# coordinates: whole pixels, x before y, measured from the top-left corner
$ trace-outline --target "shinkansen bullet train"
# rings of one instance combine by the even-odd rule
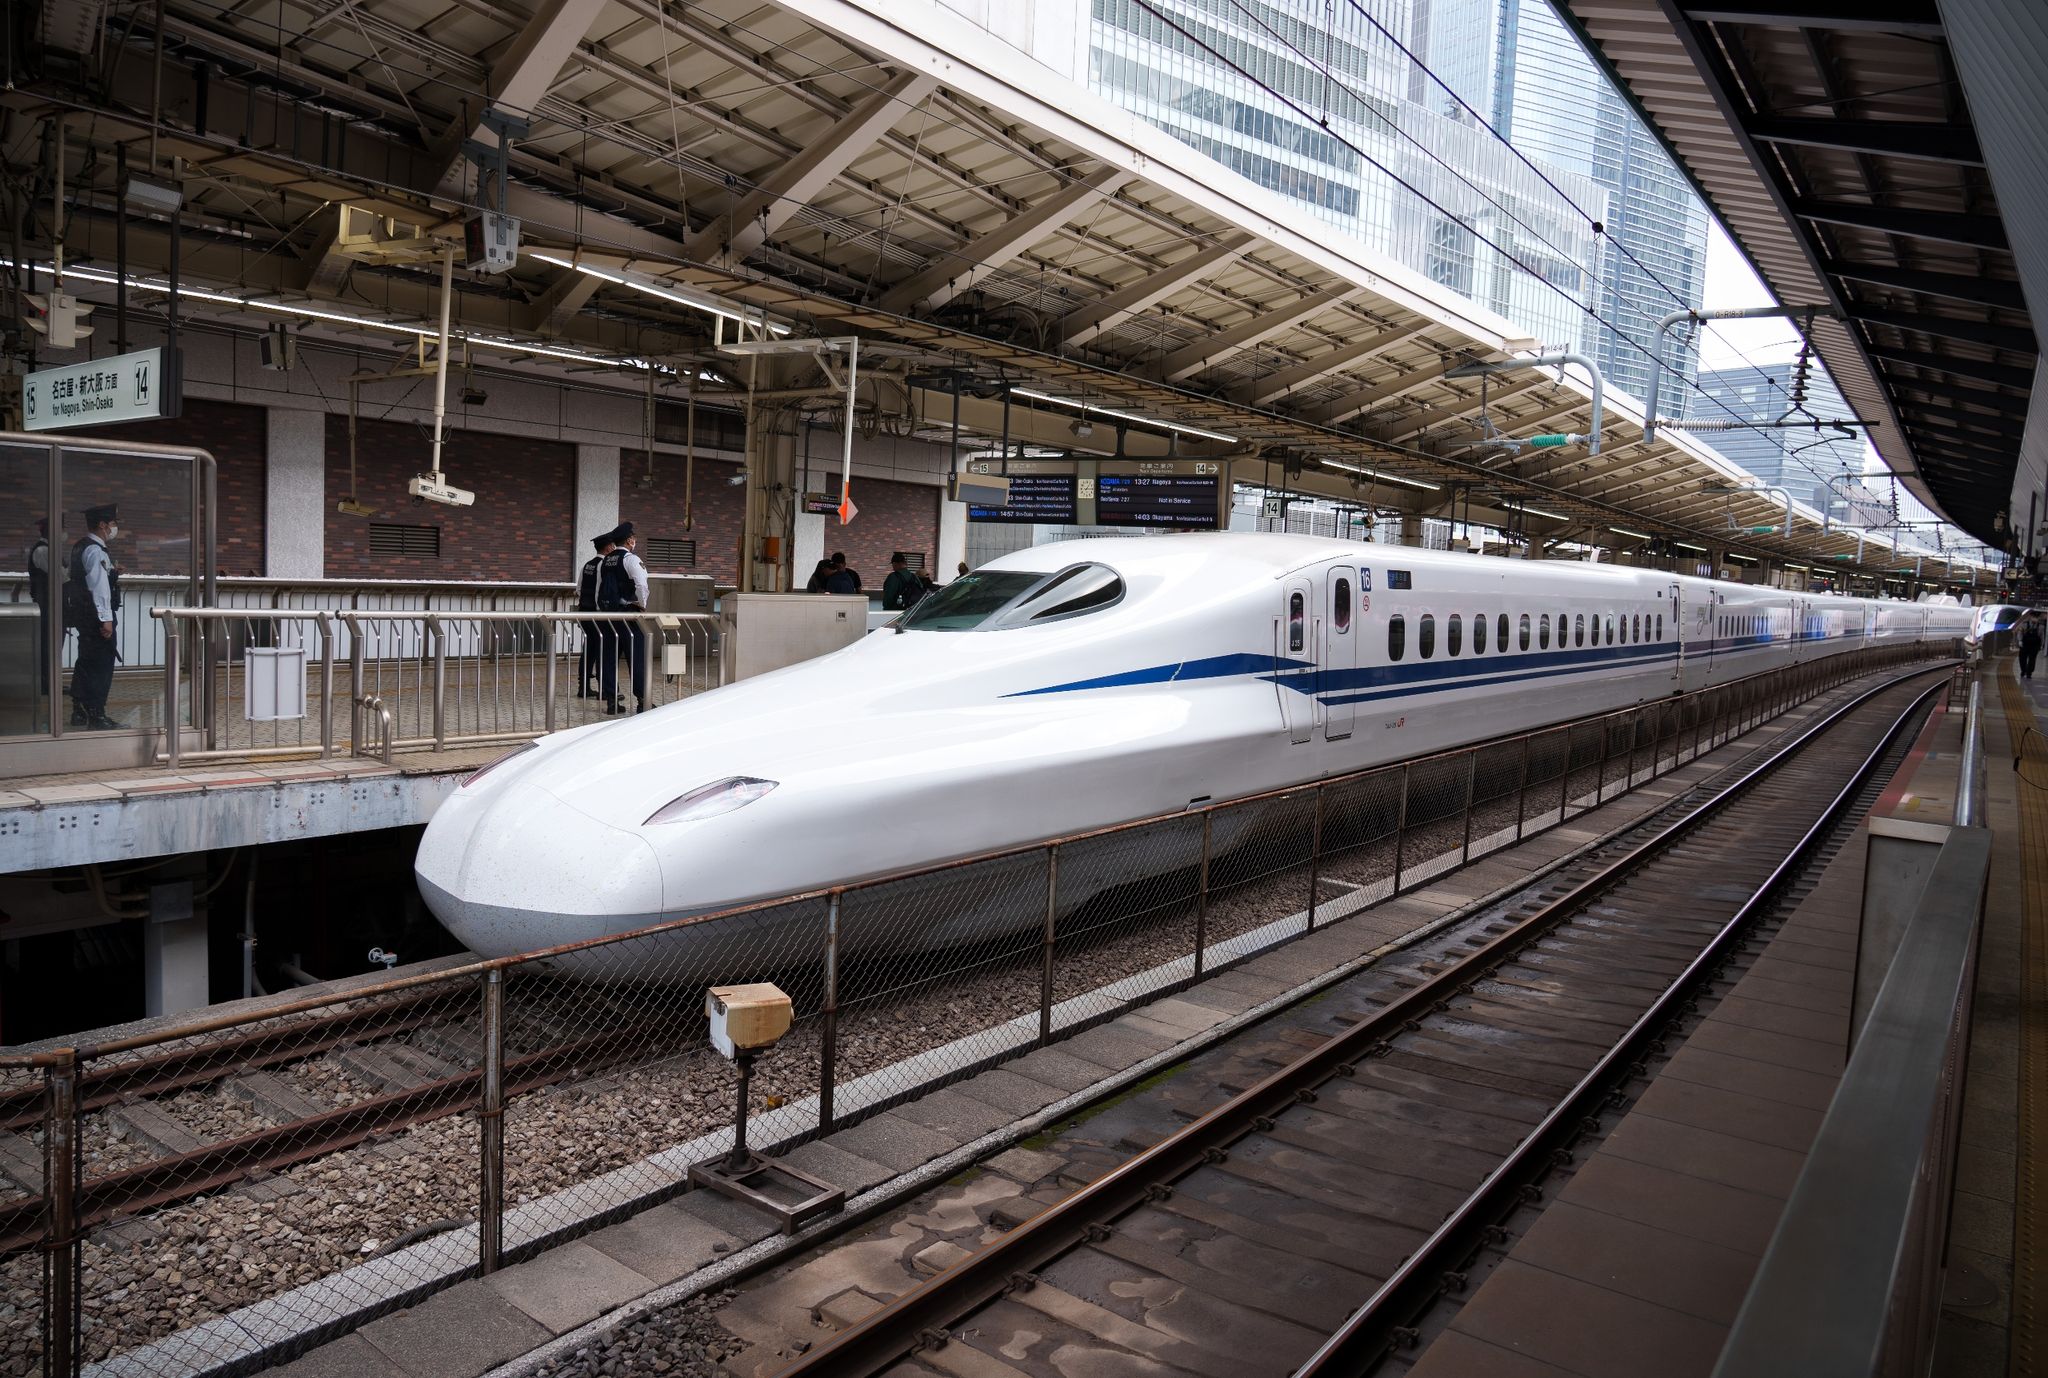
[[[926,597],[894,625],[838,652],[634,717],[552,734],[474,776],[434,815],[417,854],[417,878],[432,910],[459,939],[486,956],[527,951],[1264,791],[1701,688],[1805,660],[1895,643],[1958,640],[1972,627],[1969,608],[1785,592],[1610,566],[1528,562],[1277,534],[1213,534],[1073,541],[1014,552]],[[933,896],[914,935],[898,924],[887,943],[967,941],[1009,921],[983,898]],[[782,940],[760,922],[691,926],[664,940],[706,957],[723,940],[755,961]],[[1062,897],[1130,880],[1146,861],[1106,850],[1059,872]],[[582,974],[621,976],[622,952],[561,961]],[[633,944],[648,969],[679,970],[657,944]],[[848,913],[845,942],[881,944]]]

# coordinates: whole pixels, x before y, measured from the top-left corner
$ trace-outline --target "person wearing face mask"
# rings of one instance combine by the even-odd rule
[[[624,522],[612,533],[614,547],[599,563],[598,610],[612,612],[643,612],[650,598],[647,570],[636,554],[637,540],[632,522]],[[616,628],[616,640],[608,652],[600,655],[600,690],[608,715],[627,712],[618,688],[618,663],[622,653],[629,658],[638,712],[648,710],[648,641],[645,629],[637,623],[607,624]]]
[[[115,641],[120,569],[111,556],[108,544],[119,535],[117,506],[109,504],[84,509],[87,533],[72,546],[64,594],[64,610],[67,627],[78,631],[79,641],[72,679],[70,726],[96,730],[119,729],[125,725],[107,716],[106,706],[118,653]]]

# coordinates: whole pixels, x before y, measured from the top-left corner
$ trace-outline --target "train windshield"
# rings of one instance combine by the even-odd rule
[[[1109,567],[1097,564],[1079,564],[1054,573],[982,570],[963,576],[917,603],[895,623],[896,630],[955,631],[1006,629],[1074,617],[1119,602],[1124,590],[1120,577]]]

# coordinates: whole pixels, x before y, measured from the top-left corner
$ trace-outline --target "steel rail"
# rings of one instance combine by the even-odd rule
[[[1410,1021],[1427,1014],[1464,985],[1564,922],[1597,896],[1667,852],[1868,702],[1928,672],[1924,667],[1865,691],[1807,728],[1675,822],[1446,969],[1401,994],[1384,1007],[983,1248],[800,1357],[782,1378],[882,1374],[915,1349],[945,1344],[949,1325],[1007,1292],[1034,1287],[1038,1270],[1136,1206],[1173,1194],[1173,1181],[1204,1164],[1224,1162],[1238,1137],[1267,1128],[1290,1106],[1315,1100],[1315,1086],[1374,1053]],[[1886,734],[1887,744],[1921,700],[1916,700]],[[1764,884],[1773,887],[1792,862],[1789,857]],[[1420,1276],[1411,1265],[1401,1275]]]
[[[1701,952],[1566,1096],[1452,1214],[1295,1373],[1295,1378],[1361,1374],[1396,1344],[1396,1331],[1444,1290],[1443,1277],[1473,1243],[1476,1231],[1506,1215],[1537,1164],[1577,1135],[1614,1085],[1722,962],[1830,832],[1921,707],[1947,686],[1937,683],[1913,698],[1814,822]]]

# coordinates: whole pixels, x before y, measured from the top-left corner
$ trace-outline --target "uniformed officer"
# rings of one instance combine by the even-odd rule
[[[596,554],[585,562],[579,574],[576,610],[580,612],[594,612],[598,610],[598,591],[601,566],[604,558],[614,547],[613,533],[607,532],[591,540]],[[595,683],[599,662],[599,639],[591,622],[582,622],[582,649],[578,691],[576,697],[594,697],[598,691]]]
[[[119,600],[119,568],[112,559],[108,544],[119,535],[117,505],[107,504],[84,509],[87,533],[74,544],[69,557],[64,606],[66,624],[79,632],[79,641],[72,680],[72,726],[98,730],[119,729],[125,725],[107,716],[106,706],[118,654],[115,637]]]
[[[644,612],[650,595],[646,570],[636,553],[637,540],[632,522],[623,522],[612,534],[614,548],[601,560],[598,591],[598,609],[609,612]],[[639,712],[648,709],[647,637],[644,628],[636,623],[611,624],[618,629],[614,652],[600,655],[601,691],[609,715],[625,712],[617,686],[619,652],[630,653],[634,690]]]

